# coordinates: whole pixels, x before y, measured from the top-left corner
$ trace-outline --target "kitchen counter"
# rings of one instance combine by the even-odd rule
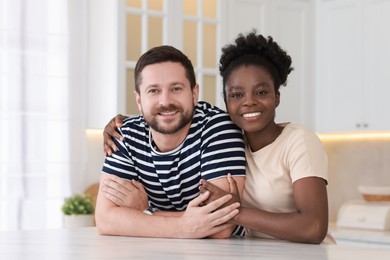
[[[221,239],[174,239],[103,236],[98,234],[96,228],[82,228],[51,230],[11,231],[0,232],[0,253],[1,259],[54,259],[58,260],[63,259],[169,259],[247,259],[363,259],[390,259],[390,249],[362,247],[343,245],[312,245],[273,240],[243,238]]]
[[[339,245],[356,245],[368,247],[381,248],[386,248],[390,249],[390,231],[382,231],[372,230],[358,229],[346,228],[330,227],[330,232]]]

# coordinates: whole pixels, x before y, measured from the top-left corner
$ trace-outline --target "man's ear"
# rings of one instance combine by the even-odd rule
[[[137,106],[140,113],[142,114],[142,110],[141,101],[140,93],[139,93],[136,91],[134,91],[134,93],[136,101]]]
[[[193,96],[193,102],[194,106],[196,106],[198,102],[199,94],[199,86],[197,83],[192,90]]]

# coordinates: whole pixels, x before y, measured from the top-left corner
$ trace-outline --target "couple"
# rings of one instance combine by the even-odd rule
[[[127,118],[122,122],[122,115],[112,119],[105,129],[105,149],[106,157],[101,176],[96,211],[96,222],[100,234],[132,236],[184,238],[226,238],[232,235],[243,235],[244,231],[251,236],[273,238],[304,243],[322,243],[327,233],[328,224],[327,179],[327,156],[320,141],[315,134],[294,123],[276,124],[275,111],[280,101],[279,87],[286,84],[288,74],[292,71],[290,56],[270,37],[266,38],[254,31],[246,35],[239,34],[234,44],[223,47],[219,67],[223,82],[223,94],[228,113],[198,100],[199,87],[196,83],[193,67],[190,60],[181,52],[171,46],[162,46],[151,49],[140,57],[135,69],[136,102],[142,115]]]

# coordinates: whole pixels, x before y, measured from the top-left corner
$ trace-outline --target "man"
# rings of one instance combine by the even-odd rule
[[[148,51],[139,58],[134,73],[136,102],[142,116],[131,117],[125,120],[122,127],[118,129],[119,136],[115,143],[118,148],[112,155],[106,157],[100,180],[100,189],[97,200],[96,215],[97,228],[101,234],[131,236],[185,238],[201,238],[205,237],[222,238],[230,237],[235,226],[227,222],[238,214],[239,203],[230,201],[232,195],[228,195],[202,206],[209,198],[210,192],[199,194],[199,184],[201,179],[205,179],[225,190],[229,190],[226,177],[229,172],[234,176],[241,194],[244,185],[245,167],[244,145],[241,130],[231,122],[227,114],[221,110],[205,102],[198,102],[199,87],[196,83],[194,70],[191,61],[180,51],[170,46],[159,46]],[[124,201],[123,194],[130,194]],[[120,193],[123,188],[128,192]]]

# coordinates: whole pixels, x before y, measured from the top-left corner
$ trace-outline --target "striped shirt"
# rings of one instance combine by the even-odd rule
[[[225,112],[205,102],[199,102],[195,109],[194,115],[188,135],[181,145],[172,151],[161,153],[154,149],[149,126],[145,122],[143,116],[137,116],[126,119],[119,133],[124,137],[124,141],[115,140],[119,150],[110,157],[106,157],[102,171],[109,174],[114,174],[122,178],[138,180],[142,183],[148,195],[150,205],[154,210],[171,211],[180,211],[185,210],[189,202],[199,195],[199,183],[201,178],[211,180],[223,177],[230,173],[234,176],[245,176],[245,169],[246,163],[242,131],[233,123]]]

